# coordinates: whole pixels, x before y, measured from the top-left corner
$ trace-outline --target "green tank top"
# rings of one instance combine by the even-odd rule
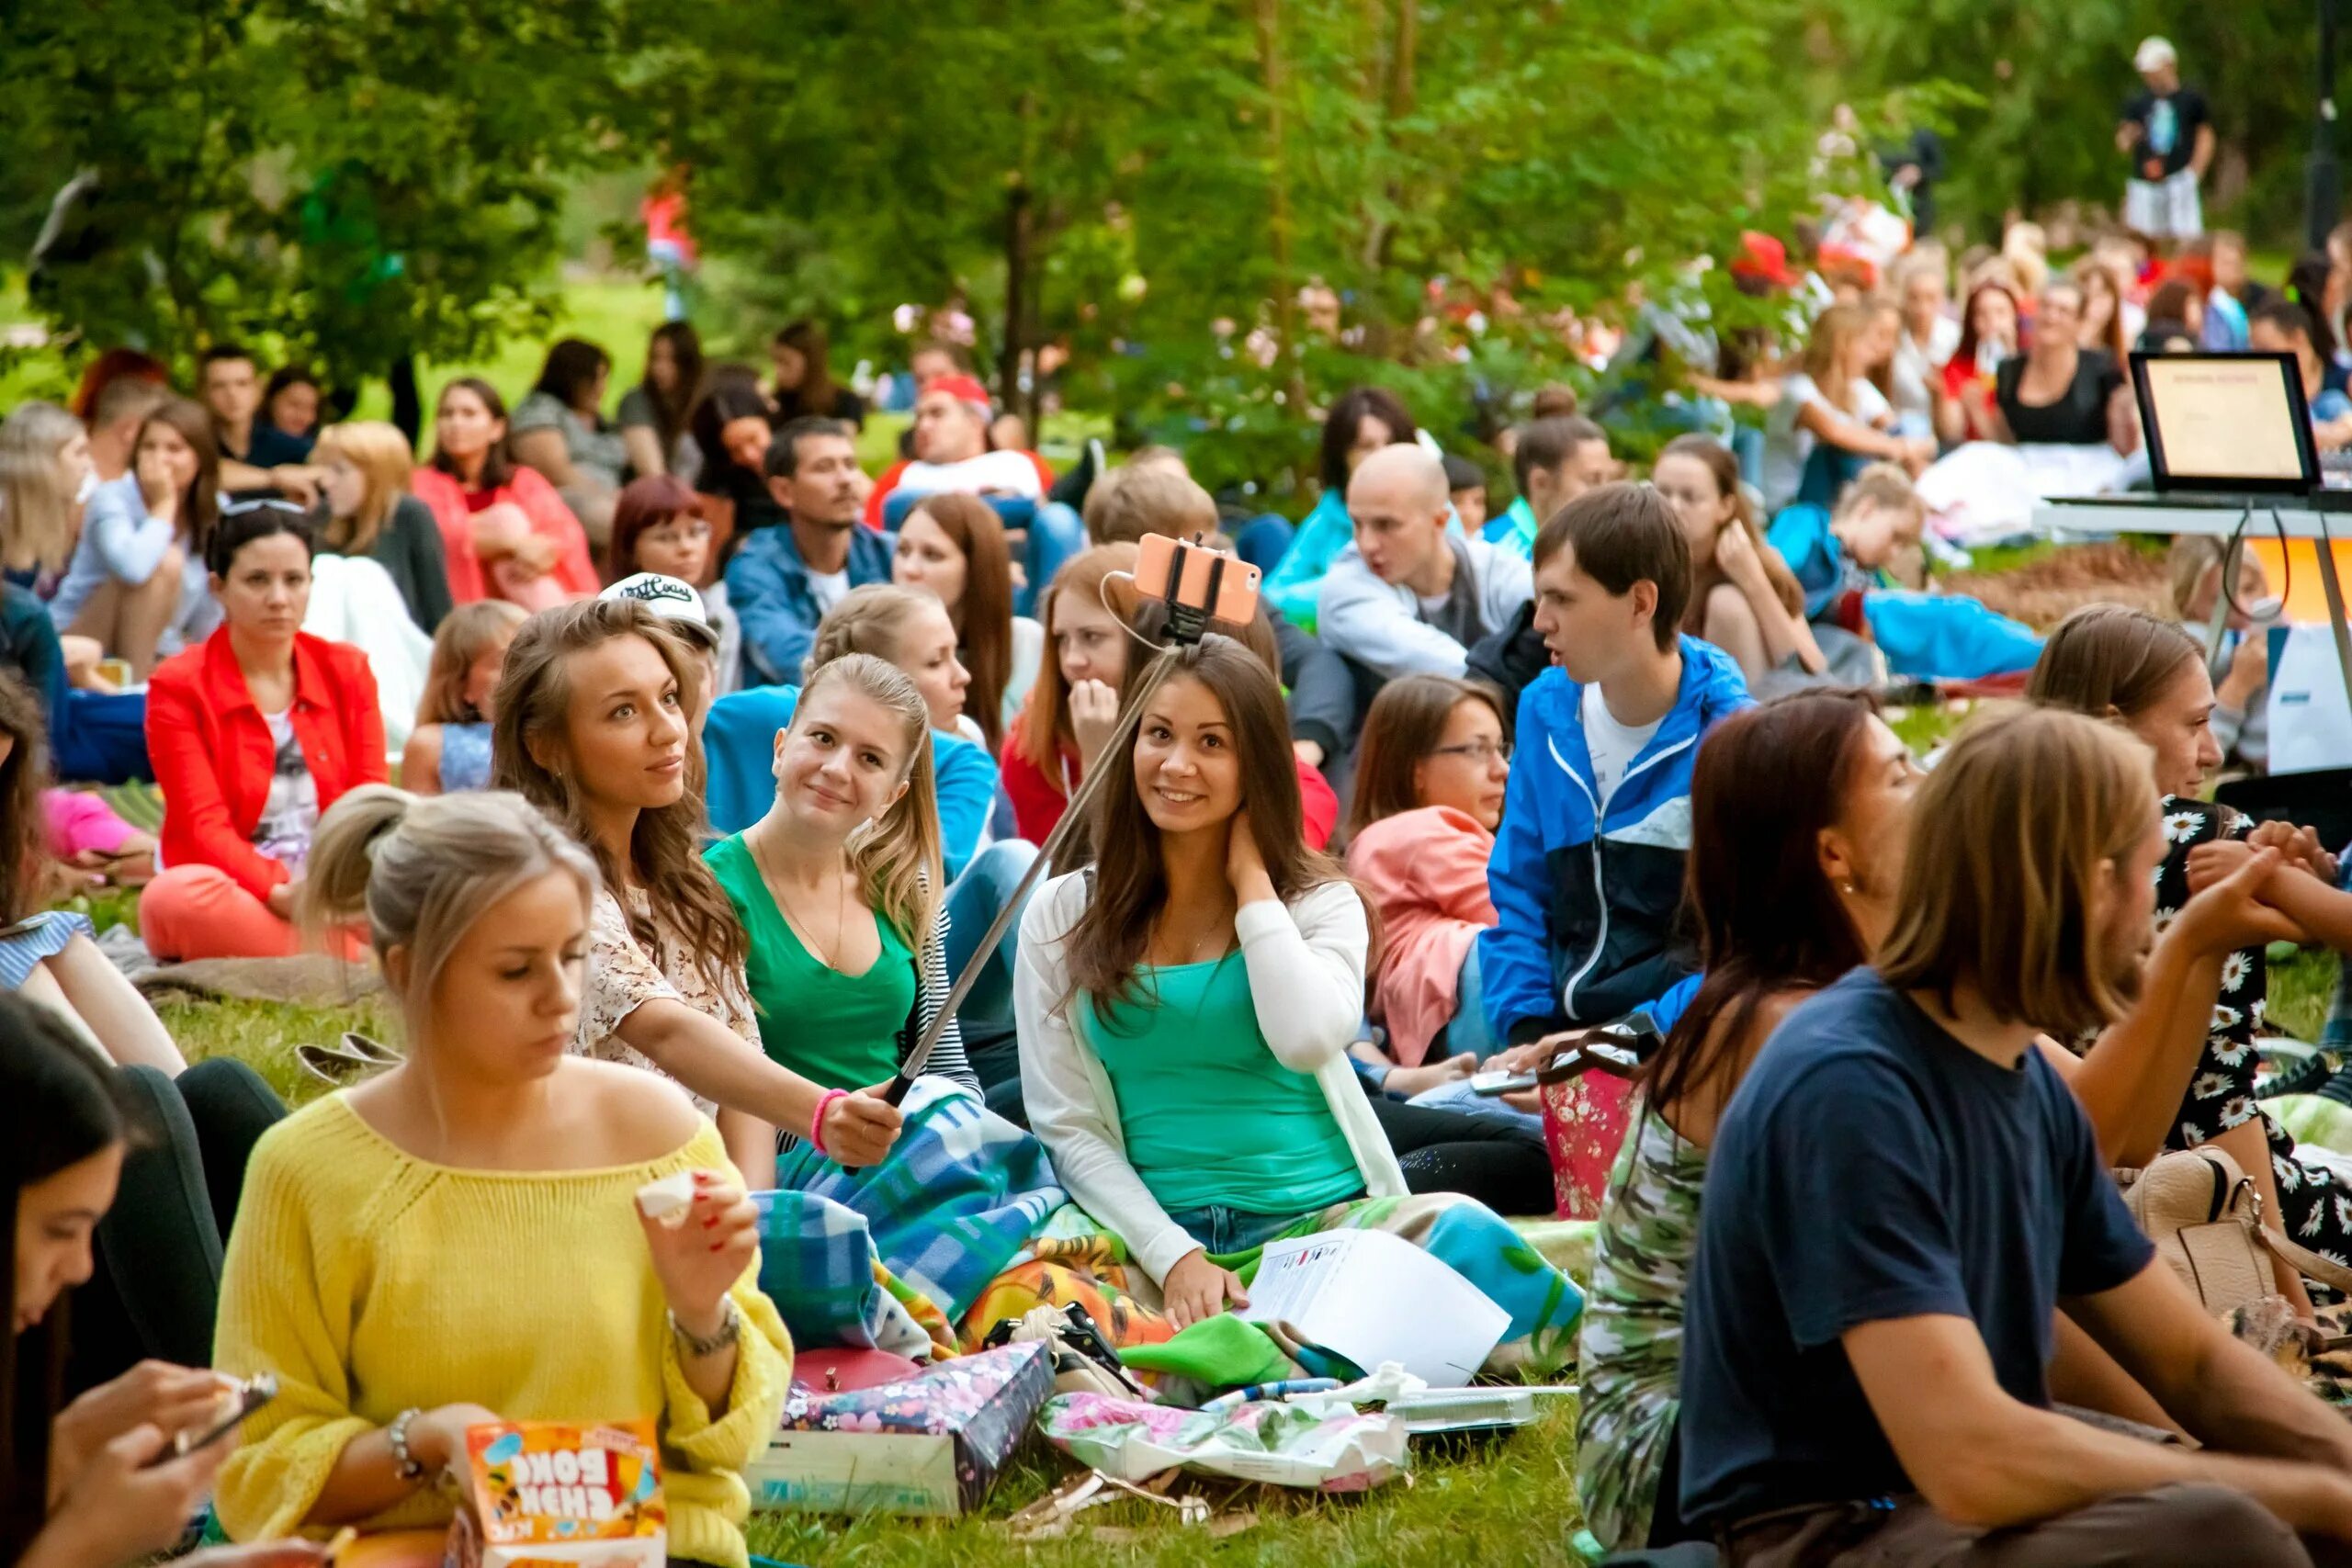
[[[844,975],[825,965],[809,953],[779,909],[741,834],[714,844],[705,856],[751,939],[746,975],[766,1053],[779,1064],[826,1088],[852,1090],[881,1083],[897,1072],[899,1037],[915,1005],[918,983],[912,953],[888,920],[876,917],[881,951],[872,965],[860,976]]]
[[[1362,1194],[1364,1180],[1317,1079],[1284,1066],[1272,1053],[1258,1025],[1245,962],[1238,952],[1204,963],[1139,968],[1134,998],[1099,1012],[1089,995],[1076,998],[1080,1032],[1106,1068],[1116,1099],[1127,1158],[1162,1208],[1173,1214],[1214,1205],[1257,1214],[1304,1214]]]

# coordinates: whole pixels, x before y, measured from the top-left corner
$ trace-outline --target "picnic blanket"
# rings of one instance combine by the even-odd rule
[[[1583,1292],[1533,1245],[1483,1205],[1456,1194],[1349,1201],[1303,1218],[1275,1239],[1351,1229],[1380,1229],[1410,1242],[1453,1268],[1510,1314],[1503,1340],[1485,1367],[1486,1371],[1549,1373],[1573,1360]],[[1082,1304],[1118,1349],[1163,1344],[1176,1334],[1153,1282],[1132,1264],[1121,1239],[1073,1205],[1063,1208],[994,1281],[961,1320],[966,1344],[977,1344],[995,1323],[1041,1305]],[[1255,1276],[1262,1247],[1212,1258],[1250,1282]],[[1303,1371],[1317,1370],[1286,1346]]]
[[[919,1077],[901,1108],[905,1118],[900,1136],[881,1165],[849,1170],[798,1141],[778,1156],[775,1193],[765,1201],[761,1227],[762,1282],[799,1345],[871,1347],[920,1360],[958,1349],[953,1325],[1066,1201],[1042,1146],[1032,1135],[987,1110],[978,1097],[947,1078]]]

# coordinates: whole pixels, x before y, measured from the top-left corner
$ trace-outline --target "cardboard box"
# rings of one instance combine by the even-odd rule
[[[754,1508],[828,1513],[883,1513],[921,1517],[956,1517],[982,1502],[1051,1390],[1053,1371],[1048,1346],[1030,1341],[940,1363],[914,1377],[862,1389],[828,1393],[797,1387],[787,1398],[780,1430],[745,1472]]]

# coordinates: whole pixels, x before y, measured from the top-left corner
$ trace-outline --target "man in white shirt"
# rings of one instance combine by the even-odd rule
[[[1532,592],[1531,567],[1522,559],[1485,541],[1448,536],[1449,488],[1442,460],[1415,445],[1392,445],[1367,455],[1350,479],[1346,499],[1356,541],[1334,561],[1319,590],[1317,620],[1323,643],[1386,679],[1414,673],[1463,674],[1469,647],[1509,623]]]
[[[897,464],[881,476],[865,505],[865,522],[876,528],[886,526],[888,499],[895,493],[916,495],[957,492],[1043,501],[1053,483],[1052,473],[1033,451],[989,449],[992,410],[986,389],[969,374],[940,376],[924,385],[917,400],[913,430],[914,459]]]

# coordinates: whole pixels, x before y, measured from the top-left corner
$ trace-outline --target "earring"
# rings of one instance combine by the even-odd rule
[[[1854,896],[1858,890],[1855,882],[1849,878],[1841,881],[1838,885],[1840,892],[1849,897]]]

